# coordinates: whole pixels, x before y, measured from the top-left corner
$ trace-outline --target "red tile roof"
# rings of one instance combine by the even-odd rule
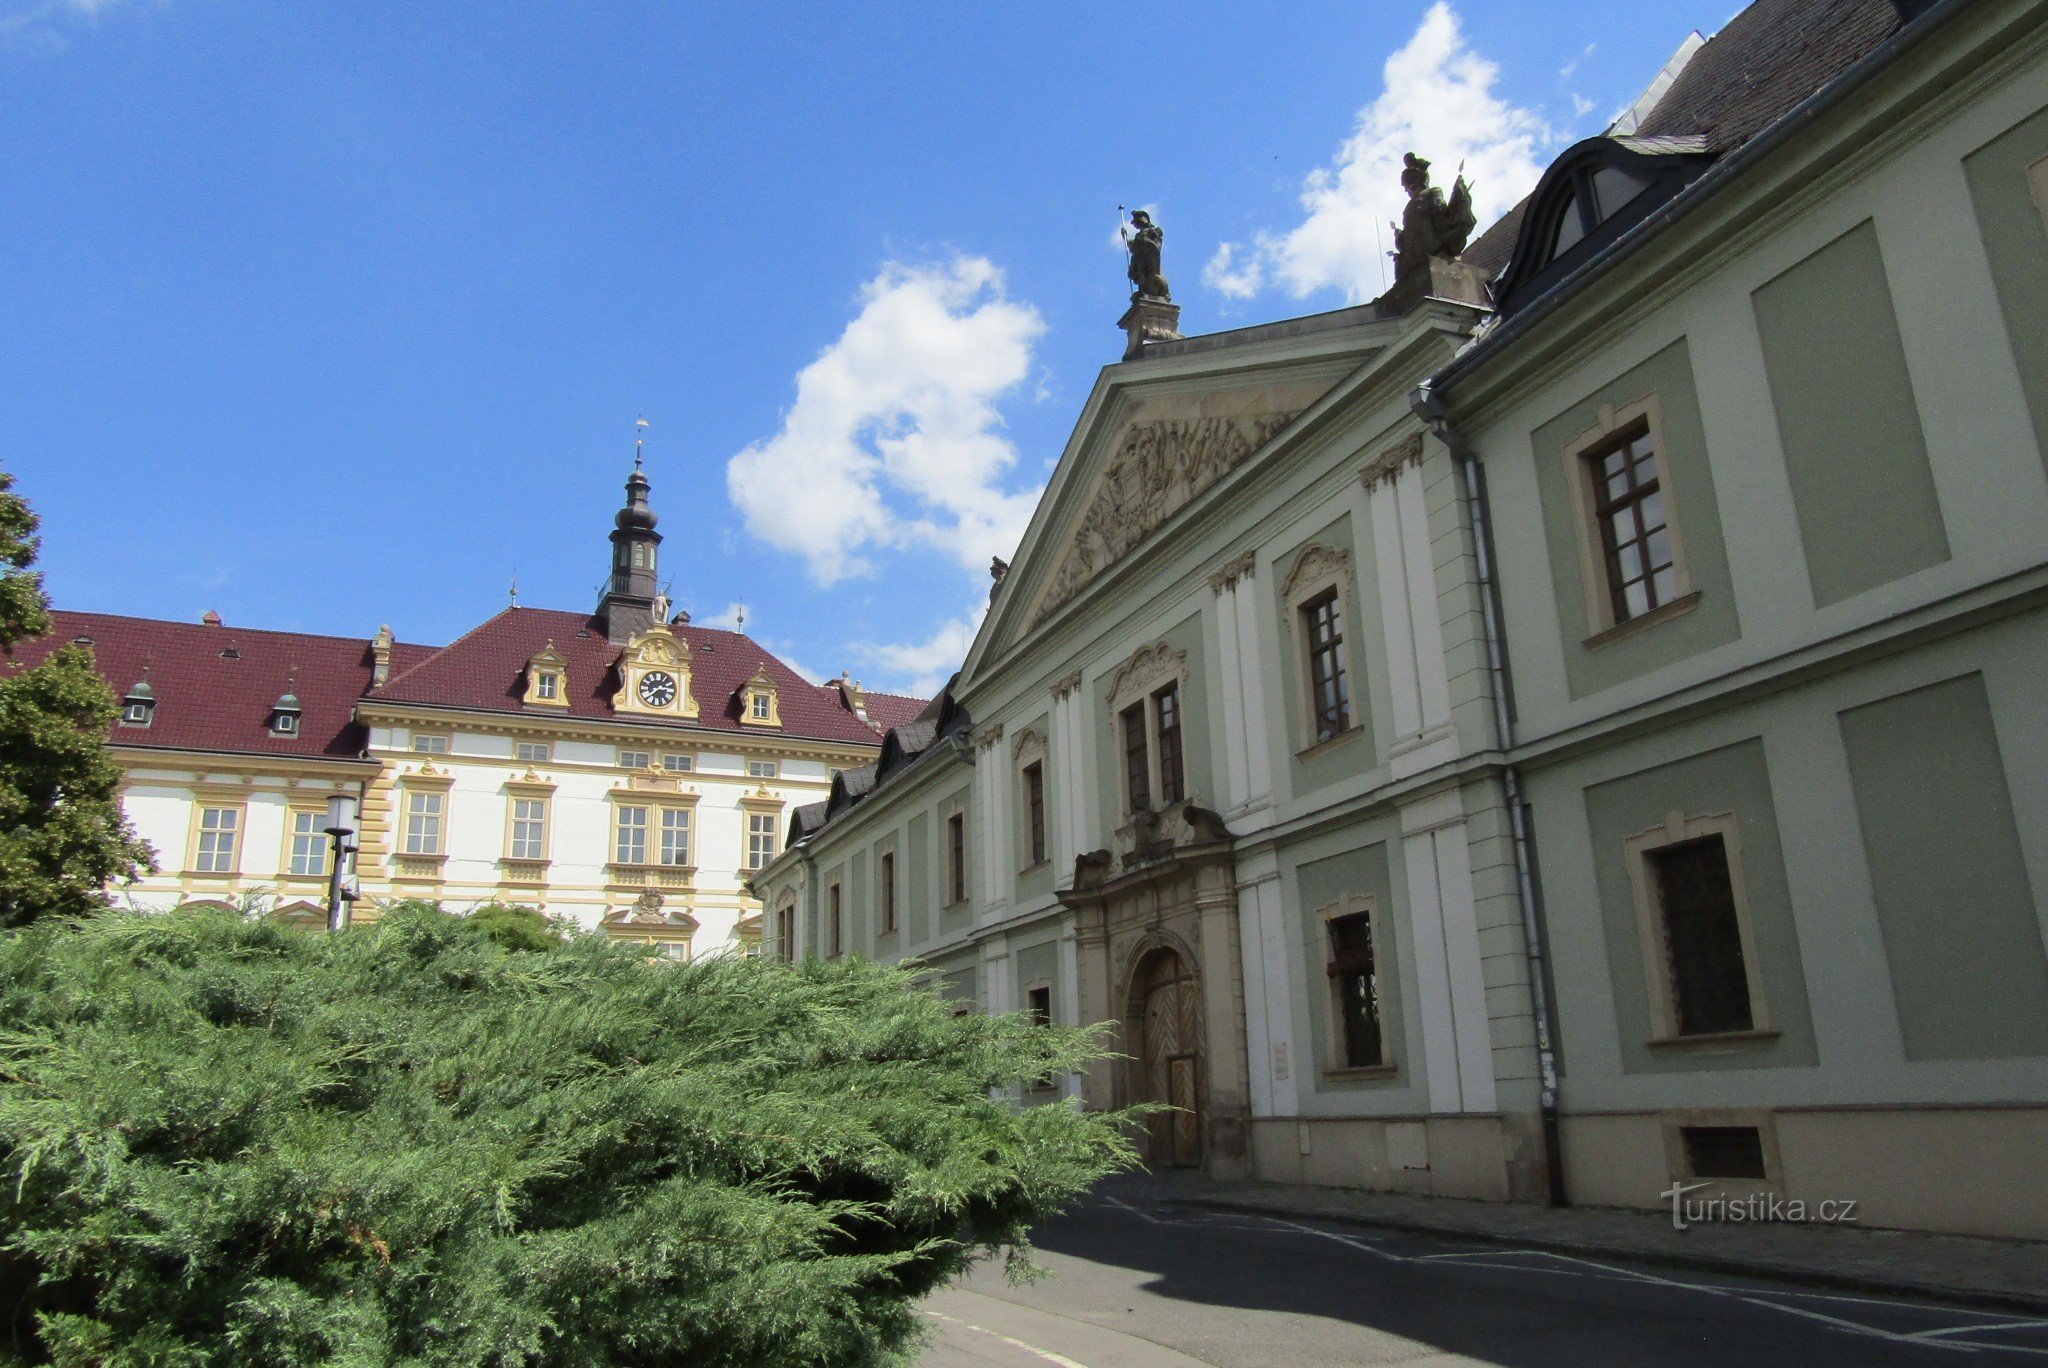
[[[928,704],[929,700],[907,696],[869,691],[866,695],[866,708],[869,722],[877,731],[884,732],[892,728],[910,723],[918,717]]]
[[[624,649],[608,641],[602,621],[587,614],[526,607],[507,608],[371,694],[373,700],[546,716],[563,710],[522,704],[525,666],[550,641],[567,662],[569,717],[613,719],[611,698],[619,682],[614,668]],[[873,746],[885,728],[864,723],[845,706],[836,689],[811,684],[767,650],[741,633],[679,624],[671,629],[691,647],[692,692],[701,710],[696,722],[671,724],[682,730],[752,731],[740,722],[740,688],[763,666],[777,685],[781,735]]]
[[[98,671],[120,696],[146,676],[157,700],[149,728],[117,726],[109,739],[122,746],[301,757],[354,758],[364,747],[363,729],[352,720],[355,702],[369,687],[373,665],[370,640],[164,621],[61,610],[53,613],[53,630],[48,636],[16,645],[9,668],[29,668],[78,637],[89,638]],[[297,695],[303,712],[297,735],[277,736],[269,731],[274,705],[287,690]],[[400,643],[394,647],[393,669],[405,668],[425,658],[434,648]]]

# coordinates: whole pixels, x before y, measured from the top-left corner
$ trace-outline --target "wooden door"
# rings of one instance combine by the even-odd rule
[[[1136,977],[1142,1043],[1138,1054],[1139,1101],[1165,1104],[1173,1110],[1154,1113],[1147,1118],[1148,1161],[1156,1166],[1199,1167],[1201,1156],[1200,1107],[1200,1029],[1198,985],[1183,959],[1171,950],[1159,950],[1142,965]]]

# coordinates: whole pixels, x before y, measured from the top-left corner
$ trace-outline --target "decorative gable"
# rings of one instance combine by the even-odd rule
[[[632,637],[619,661],[620,686],[611,703],[616,713],[690,721],[701,715],[691,687],[691,651],[687,642],[675,636],[667,626],[658,624]]]
[[[567,709],[569,700],[567,661],[550,638],[543,650],[531,657],[526,667],[524,692],[522,702],[528,705]]]
[[[776,685],[764,662],[742,687],[740,693],[740,720],[744,725],[768,728],[778,728],[782,725],[779,713],[779,701]]]

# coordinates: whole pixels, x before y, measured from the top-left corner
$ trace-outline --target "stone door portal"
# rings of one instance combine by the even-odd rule
[[[1138,1064],[1137,1101],[1167,1104],[1173,1110],[1154,1113],[1147,1118],[1148,1160],[1154,1166],[1199,1167],[1201,1160],[1200,1074],[1201,1040],[1199,984],[1178,952],[1162,948],[1149,955],[1134,972],[1132,998],[1141,1040],[1135,1054]]]

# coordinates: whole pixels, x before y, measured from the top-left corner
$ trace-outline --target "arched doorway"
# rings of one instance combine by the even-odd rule
[[[1134,1101],[1164,1103],[1172,1109],[1147,1116],[1147,1160],[1155,1167],[1199,1167],[1201,1160],[1201,1032],[1199,984],[1190,965],[1177,951],[1162,946],[1148,954],[1134,969],[1130,999],[1132,1022],[1136,1029]]]

